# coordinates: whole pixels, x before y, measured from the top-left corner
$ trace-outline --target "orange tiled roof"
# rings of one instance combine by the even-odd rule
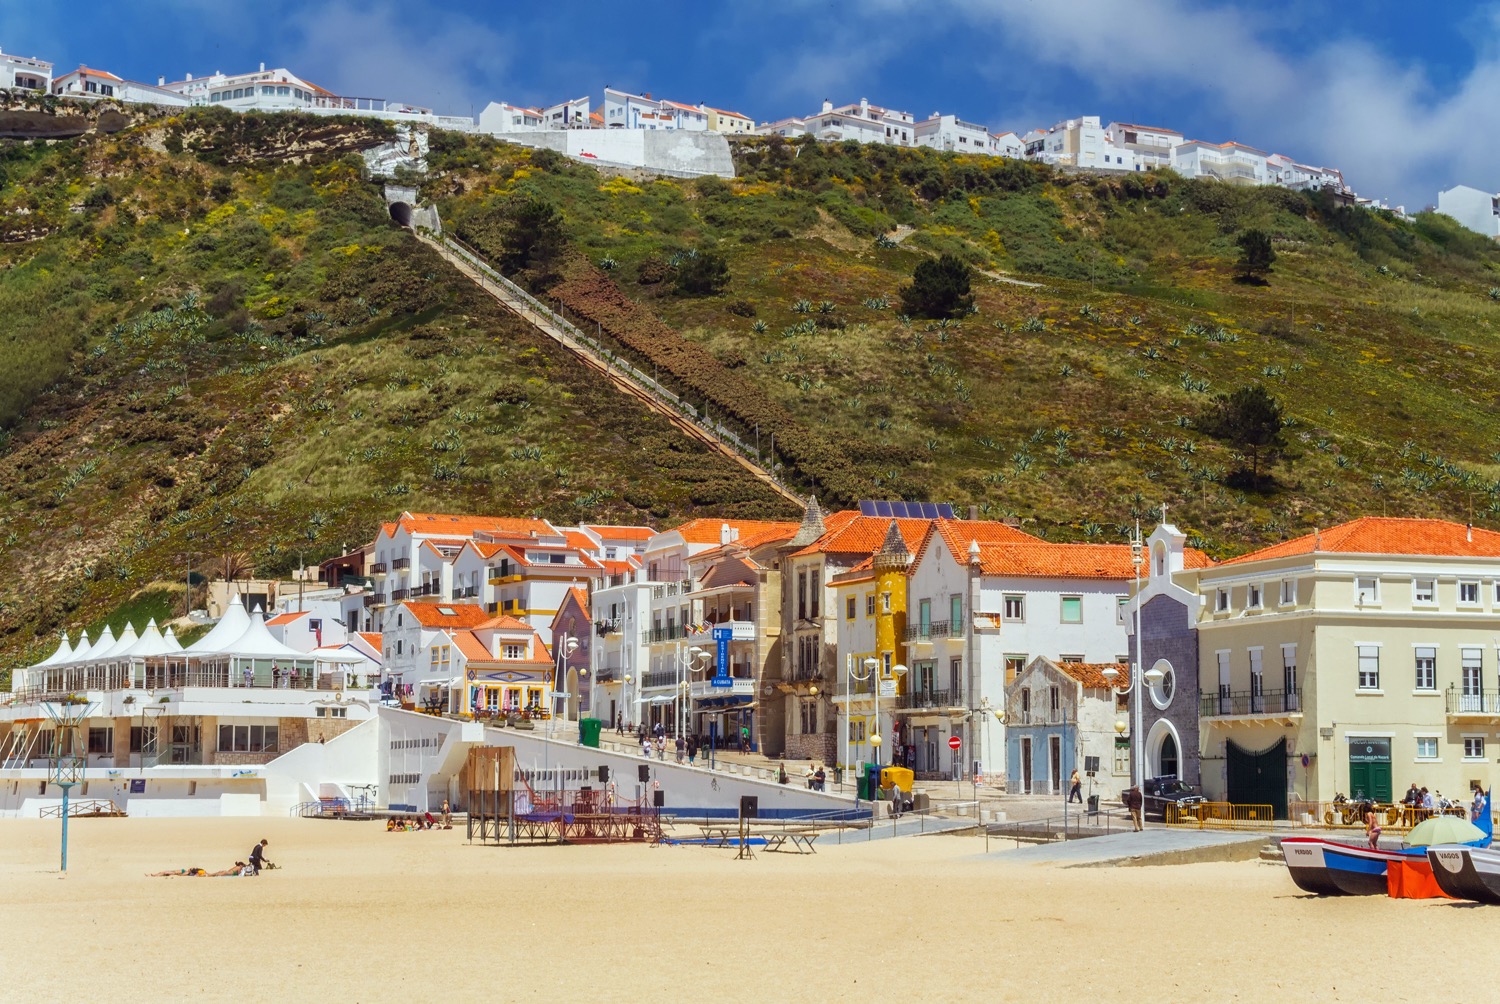
[[[94,69],[81,65],[74,73],[83,76],[91,76],[119,82],[123,82],[122,78],[108,72]],[[70,74],[64,74],[65,77]]]
[[[406,601],[402,603],[422,627],[433,628],[471,628],[480,626],[490,619],[491,615],[479,604],[448,604],[432,602]]]
[[[829,580],[830,584],[844,584],[865,581],[874,578],[873,561],[873,555],[866,558],[847,571],[833,577]]]
[[[482,642],[470,631],[466,630],[454,632],[451,637],[453,646],[459,650],[467,661],[488,661],[495,658]]]
[[[267,626],[272,626],[288,624],[308,614],[305,612],[290,612],[277,615],[266,621],[265,622]]]
[[[1130,672],[1128,665],[1121,663],[1098,664],[1078,663],[1055,663],[1063,672],[1079,682],[1083,687],[1093,689],[1123,688],[1129,685]],[[1103,675],[1103,670],[1113,668],[1119,673],[1112,682]]]
[[[1500,533],[1445,520],[1405,518],[1363,517],[1358,519],[1271,546],[1228,560],[1222,564],[1235,564],[1317,552],[1455,557],[1500,557]]]
[[[478,626],[484,629],[532,631],[531,625],[507,613],[490,618]]]
[[[590,530],[603,540],[645,540],[656,535],[657,531],[650,527],[644,526],[619,526],[585,525],[584,529]]]
[[[847,510],[834,513],[825,518],[826,532],[819,540],[794,553],[793,557],[821,553],[874,554],[882,545],[893,517],[885,516],[865,516],[856,511]],[[898,529],[909,550],[914,551],[923,538],[933,520],[924,518],[896,518]]]
[[[382,652],[382,634],[379,632],[357,632],[355,633],[377,652]]]
[[[635,560],[605,560],[602,564],[607,574],[612,575],[623,575],[635,570],[639,569],[640,565]]]
[[[915,567],[925,549],[934,537],[943,541],[956,561],[965,565],[968,560],[968,550],[971,542],[977,541],[982,547],[987,544],[1040,542],[1039,538],[999,521],[977,521],[954,519],[941,519],[932,521],[932,531],[917,552],[911,567]]]
[[[396,523],[410,532],[467,536],[477,532],[555,534],[555,528],[546,520],[522,517],[502,517],[404,512]]]
[[[691,520],[675,528],[686,543],[709,544],[719,544],[721,527],[726,524],[731,528],[738,531],[742,540],[754,533],[775,528],[789,528],[788,538],[795,534],[800,525],[798,522],[787,522],[756,520],[732,520],[708,518],[701,518]]]
[[[1125,544],[1053,543],[1032,540],[1022,543],[980,543],[980,565],[982,574],[990,575],[1114,579],[1130,579],[1135,575],[1130,546]],[[966,545],[961,561],[968,562]]]
[[[572,597],[578,605],[582,612],[585,618],[589,617],[589,599],[587,594],[580,588],[574,586],[569,588],[568,595]]]

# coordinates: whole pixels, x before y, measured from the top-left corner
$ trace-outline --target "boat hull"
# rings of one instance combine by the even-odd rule
[[[1444,893],[1455,898],[1500,906],[1500,852],[1466,846],[1441,846],[1426,849],[1434,877]]]
[[[1292,837],[1282,841],[1281,849],[1293,881],[1303,890],[1318,895],[1388,895],[1388,867],[1391,861],[1405,860],[1413,856],[1396,851],[1377,850],[1315,838]]]

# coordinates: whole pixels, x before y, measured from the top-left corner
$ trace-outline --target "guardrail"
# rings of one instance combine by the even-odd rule
[[[125,811],[117,807],[111,799],[86,799],[69,802],[68,813],[69,818],[84,817],[122,817],[126,815]],[[41,808],[39,818],[62,818],[62,805]]]
[[[1063,816],[1053,816],[1038,820],[1025,820],[986,824],[985,831],[987,852],[991,838],[1013,840],[1018,848],[1023,843],[1045,843],[1057,840],[1082,839],[1107,835],[1113,832],[1131,830],[1135,827],[1125,809],[1102,808],[1093,812],[1083,810]]]
[[[1339,802],[1294,800],[1288,803],[1288,814],[1293,826],[1301,828],[1346,828],[1363,829],[1365,824],[1361,812],[1365,803],[1350,801]],[[1467,819],[1469,814],[1467,807],[1460,805],[1429,810],[1409,807],[1401,804],[1374,803],[1377,817],[1383,829],[1396,832],[1405,832],[1420,822],[1435,815],[1451,815]]]
[[[727,446],[746,463],[751,465],[786,497],[800,501],[800,496],[771,470],[763,467],[759,452],[728,427],[700,413],[694,406],[603,344],[599,338],[584,332],[563,315],[494,269],[473,249],[457,238],[446,234],[435,237],[424,237],[463,260],[484,279],[505,290],[507,295],[521,301],[530,310],[543,318],[562,334],[571,347],[587,353],[625,377],[639,389],[673,408],[679,415],[722,444]]]
[[[1274,808],[1270,805],[1239,804],[1218,802],[1201,802],[1179,805],[1170,803],[1165,806],[1164,819],[1166,825],[1186,828],[1209,829],[1264,829],[1271,826],[1275,818]]]

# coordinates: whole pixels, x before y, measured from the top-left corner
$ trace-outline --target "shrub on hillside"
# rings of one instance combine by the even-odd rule
[[[911,284],[900,289],[902,312],[910,317],[931,319],[960,318],[968,314],[974,302],[971,292],[971,267],[953,254],[943,254],[940,258],[924,260],[915,267]]]
[[[1259,383],[1242,387],[1229,394],[1220,394],[1198,419],[1197,424],[1207,434],[1231,444],[1250,461],[1250,469],[1236,471],[1230,477],[1231,486],[1259,489],[1262,483],[1262,468],[1272,465],[1285,447],[1282,410],[1279,402]]]
[[[686,257],[677,267],[676,289],[679,294],[701,296],[718,294],[728,287],[730,274],[727,262],[722,256],[711,252],[700,252]]]

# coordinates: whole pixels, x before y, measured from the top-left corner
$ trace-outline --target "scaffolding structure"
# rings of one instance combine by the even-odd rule
[[[512,747],[484,747],[471,750],[462,776],[467,797],[467,839],[487,844],[661,843],[664,837],[659,809],[649,804],[650,798],[618,799],[612,784],[600,789],[585,787],[538,793],[516,767]]]

